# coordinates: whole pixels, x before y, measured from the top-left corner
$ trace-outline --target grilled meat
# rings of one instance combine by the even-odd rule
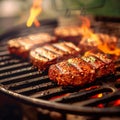
[[[39,70],[42,70],[40,71],[44,70],[50,66],[50,65],[60,61],[64,59],[66,59],[70,58],[74,56],[76,56],[80,53],[80,49],[73,44],[74,43],[66,42],[59,42],[61,43],[57,43],[41,46],[43,47],[39,47],[35,49],[30,52],[30,58],[34,66],[37,66]]]
[[[107,75],[111,73],[114,73],[115,70],[114,65],[111,60],[110,60],[102,55],[99,55],[99,54],[95,56],[93,55],[84,56],[80,57],[72,58],[56,64],[50,66],[48,73],[50,79],[56,82],[60,85],[66,85],[79,86],[93,82],[96,78],[101,77]]]
[[[31,50],[38,46],[41,46],[47,43],[55,42],[57,41],[56,37],[50,35],[46,33],[39,33],[35,34],[32,34],[27,36],[14,39],[11,39],[8,43],[8,48],[11,54],[13,54],[21,57],[25,59],[28,58],[29,58],[29,54],[30,50]]]
[[[55,64],[50,66],[48,73],[50,79],[56,82],[60,85],[70,85],[74,86],[83,85],[89,83],[93,81],[95,77],[95,71],[90,65],[80,58],[73,58],[69,59],[65,61]]]
[[[78,45],[78,44],[82,37],[82,31],[80,27],[78,26],[65,26],[63,27],[57,27],[54,31],[55,36],[60,40],[64,40],[67,41],[72,42],[77,45]]]
[[[90,57],[94,58],[90,60],[90,59],[88,60],[90,61],[86,61],[88,62],[92,65],[96,67],[96,68],[97,74],[96,76],[99,77],[110,74],[110,73],[114,73],[115,69],[115,67],[113,61],[106,56],[108,55],[104,55],[99,53],[94,53],[90,52],[84,57],[83,56],[83,60],[85,58],[91,58]],[[96,63],[97,65],[94,64]],[[98,69],[99,67],[99,70],[97,70]],[[96,62],[94,62],[95,60]]]

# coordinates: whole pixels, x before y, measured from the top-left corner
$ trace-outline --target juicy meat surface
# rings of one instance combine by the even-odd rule
[[[33,65],[38,67],[38,69],[42,71],[49,67],[50,65],[58,62],[62,60],[70,58],[76,56],[80,53],[80,49],[73,44],[74,43],[66,42],[62,42],[58,43],[48,44],[41,47],[39,47],[35,49],[30,52],[30,60],[32,61]]]
[[[104,56],[104,55],[99,54],[97,55],[91,55],[79,57],[69,59],[50,66],[48,73],[50,79],[56,82],[60,85],[66,85],[79,86],[93,82],[96,78],[104,76],[109,74],[113,74],[115,72],[115,68],[113,62],[109,59]]]
[[[110,74],[110,73],[114,73],[115,69],[115,66],[112,60],[107,57],[107,55],[102,54],[98,53],[94,54],[96,53],[89,52],[85,57],[89,59],[91,55],[93,58],[94,59],[87,61],[94,66],[95,65],[97,73],[97,75],[95,76],[99,77]],[[98,67],[94,64],[98,61],[98,64],[96,64],[100,67],[96,68]],[[97,70],[98,69],[100,70]]]
[[[27,59],[25,58],[29,58],[29,54],[30,50],[31,50],[36,47],[39,46],[41,46],[47,43],[56,42],[56,40],[57,42],[56,37],[49,35],[51,34],[45,33],[35,33],[37,34],[32,34],[24,37],[20,37],[15,39],[12,39],[8,41],[8,48],[11,54],[13,54],[21,57]]]
[[[82,85],[92,82],[95,76],[95,71],[96,70],[92,69],[92,67],[83,60],[80,58],[73,58],[69,59],[65,61],[55,64],[50,66],[48,73],[50,79],[56,82],[60,85],[70,85],[75,86]]]

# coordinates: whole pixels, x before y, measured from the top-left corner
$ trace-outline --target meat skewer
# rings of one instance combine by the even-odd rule
[[[95,56],[91,55],[87,55],[89,56],[78,57],[69,59],[64,61],[50,66],[48,73],[50,79],[56,82],[60,85],[65,85],[80,86],[93,82],[96,78],[104,76],[109,74],[113,74],[115,70],[113,62],[107,58],[102,55],[97,55]]]

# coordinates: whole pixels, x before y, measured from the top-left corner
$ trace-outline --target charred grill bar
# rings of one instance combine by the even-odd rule
[[[41,73],[38,72],[37,68],[33,68],[32,64],[26,61],[23,61],[17,58],[13,58],[9,53],[7,49],[7,40],[12,37],[13,37],[11,32],[11,35],[9,32],[9,36],[5,37],[5,35],[1,37],[0,45],[0,88],[1,92],[7,95],[30,105],[48,109],[49,110],[57,111],[63,113],[70,113],[80,115],[96,115],[109,116],[110,114],[115,116],[119,116],[120,110],[120,101],[119,103],[120,97],[120,79],[119,81],[120,75],[120,60],[116,61],[116,69],[117,71],[115,75],[110,75],[106,77],[101,78],[95,81],[95,82],[82,87],[70,87],[72,86],[65,87],[59,86],[54,83],[55,82],[50,81],[48,77],[47,72]],[[50,24],[41,26],[40,31],[52,31],[51,27],[52,28],[56,27],[54,23]],[[25,28],[21,29],[19,29],[21,33]]]

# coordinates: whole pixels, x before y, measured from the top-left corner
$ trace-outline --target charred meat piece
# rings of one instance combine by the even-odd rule
[[[40,71],[42,71],[49,67],[50,65],[60,61],[64,59],[66,59],[70,58],[74,56],[76,56],[80,53],[80,49],[73,44],[74,43],[66,42],[59,42],[61,43],[57,43],[41,46],[43,47],[39,47],[35,49],[30,52],[30,58],[34,66],[37,66]]]
[[[63,27],[57,27],[54,31],[55,36],[60,40],[64,40],[67,41],[72,42],[77,45],[78,45],[78,44],[82,37],[82,31],[80,27],[81,26],[65,26]]]
[[[102,55],[95,55],[97,56],[91,55],[87,55],[89,56],[85,56],[73,58],[58,63],[50,66],[48,73],[50,79],[56,82],[60,85],[65,85],[79,86],[87,84],[92,82],[95,81],[96,78],[101,77],[107,75],[111,73],[113,74],[115,70],[114,67],[114,65],[111,60],[110,60]]]
[[[92,82],[94,80],[95,76],[95,70],[90,66],[92,65],[90,65],[79,57],[75,58],[72,58],[62,62],[55,64],[50,66],[48,73],[50,79],[56,82],[60,85],[64,85],[64,86],[68,85],[77,86],[81,85],[79,86]]]
[[[39,33],[35,34],[32,34],[27,36],[14,39],[9,40],[8,43],[8,48],[10,52],[10,53],[21,57],[25,59],[28,58],[29,58],[29,54],[30,50],[31,50],[38,46],[41,46],[47,43],[56,42],[56,40],[57,42],[56,37],[49,35],[51,34],[45,33]]]
[[[107,75],[111,73],[114,73],[115,69],[115,67],[113,61],[107,57],[107,55],[99,53],[95,53],[97,54],[90,52],[86,55],[87,56],[81,57],[93,66],[95,66],[97,73],[96,71],[97,75],[95,76],[99,77]],[[97,70],[98,69],[100,70]]]

